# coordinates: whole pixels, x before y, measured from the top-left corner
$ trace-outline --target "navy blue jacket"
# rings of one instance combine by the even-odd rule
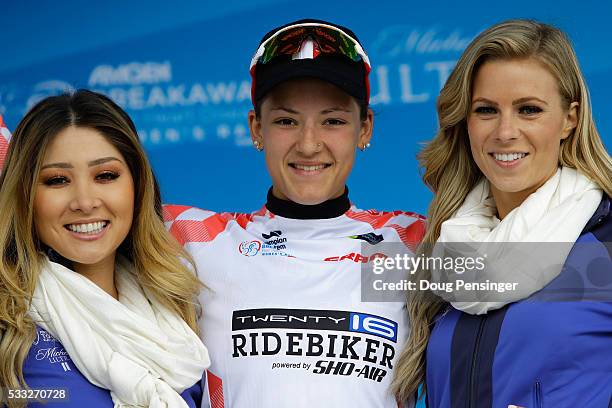
[[[531,297],[480,316],[469,315],[450,307],[438,316],[428,344],[426,374],[428,408],[448,407],[453,408],[484,407],[507,408],[509,404],[527,408],[556,407],[605,408],[612,405],[612,217],[609,197],[605,196],[569,254],[562,272],[540,292]],[[547,292],[561,294],[555,301],[538,299],[539,294]],[[563,288],[571,288],[572,301],[562,300]],[[587,301],[576,301],[576,296]]]
[[[113,403],[109,391],[98,387],[90,383],[76,367],[60,342],[43,329],[37,326],[37,337],[30,349],[23,366],[23,372],[26,383],[32,390],[41,389],[68,389],[68,400],[54,399],[47,399],[48,404],[28,403],[28,407],[57,407],[113,408]],[[202,387],[200,382],[184,391],[181,395],[190,408],[199,408],[202,398]],[[58,393],[53,393],[55,397],[62,396]]]

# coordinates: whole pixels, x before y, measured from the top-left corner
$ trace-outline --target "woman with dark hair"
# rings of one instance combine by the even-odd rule
[[[200,285],[193,272],[194,262],[166,231],[162,220],[159,192],[156,181],[132,122],[122,109],[104,95],[83,91],[46,98],[31,109],[18,125],[12,137],[0,181],[0,326],[0,384],[9,407],[32,406],[38,398],[48,402],[68,401],[68,406],[106,407],[110,406],[195,407],[200,405],[202,375],[209,363],[207,351],[198,337],[196,303]]]
[[[361,267],[397,248],[388,243],[414,250],[424,231],[424,220],[420,215],[399,211],[360,210],[350,202],[346,184],[358,152],[370,148],[374,117],[369,107],[369,60],[355,34],[345,27],[319,20],[301,20],[273,29],[263,37],[251,62],[253,110],[247,115],[254,147],[263,154],[272,183],[264,207],[252,214],[216,213],[183,206],[165,206],[167,225],[194,257],[202,281],[212,290],[202,292],[203,315],[200,325],[204,340],[211,352],[211,365],[207,375],[211,406],[258,407],[398,407],[394,396],[389,389],[393,370],[408,331],[407,316],[402,302],[364,302]]]

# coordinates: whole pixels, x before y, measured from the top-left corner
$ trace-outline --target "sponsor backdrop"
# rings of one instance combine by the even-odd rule
[[[315,0],[305,3],[281,1],[189,1],[170,4],[157,0],[141,3],[113,1],[84,3],[76,0],[53,2],[3,2],[0,15],[3,24],[0,66],[0,112],[12,130],[27,109],[43,97],[65,90],[84,87],[104,92],[125,108],[134,120],[157,173],[166,202],[194,205],[213,210],[250,211],[262,206],[270,180],[265,171],[263,154],[256,152],[250,142],[246,119],[250,104],[249,62],[261,36],[271,28],[294,19],[308,17],[327,19],[349,26],[358,34],[372,61],[372,104],[376,115],[372,149],[357,154],[355,169],[349,181],[352,199],[360,208],[399,209],[425,212],[431,195],[422,184],[415,156],[422,142],[427,141],[436,131],[435,98],[466,44],[482,29],[505,18],[518,17],[536,18],[559,26],[571,35],[592,93],[596,121],[609,149],[612,144],[612,120],[608,97],[611,93],[612,59],[609,55],[612,28],[609,22],[612,6],[605,2],[542,1],[538,2],[460,2],[447,0],[425,2],[397,1],[368,2]]]

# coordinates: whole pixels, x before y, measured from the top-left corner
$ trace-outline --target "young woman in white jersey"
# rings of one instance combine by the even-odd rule
[[[249,214],[217,213],[181,206],[165,206],[166,224],[196,260],[201,279],[208,288],[200,295],[204,313],[199,325],[213,361],[206,379],[211,407],[398,407],[397,401],[389,388],[397,358],[407,335],[407,314],[401,302],[362,302],[361,266],[371,263],[375,257],[362,251],[362,244],[372,244],[378,257],[385,253],[387,243],[402,243],[412,251],[424,233],[424,218],[412,213],[360,210],[350,202],[346,183],[358,150],[365,151],[370,147],[374,117],[369,107],[369,59],[352,31],[328,22],[313,20],[301,20],[272,30],[263,38],[251,63],[253,108],[248,117],[254,147],[262,152],[273,184],[262,209]]]

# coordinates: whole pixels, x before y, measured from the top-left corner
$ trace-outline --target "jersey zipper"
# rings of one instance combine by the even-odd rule
[[[541,389],[541,384],[539,380],[536,380],[534,387],[534,398],[535,396],[534,406],[537,408],[542,408],[543,406],[542,396]]]
[[[487,318],[487,314],[480,319],[479,326],[475,343],[470,370],[470,380],[468,394],[469,408],[476,408],[478,405],[476,389],[477,385],[477,376],[476,367],[478,362],[480,342],[484,328]]]

